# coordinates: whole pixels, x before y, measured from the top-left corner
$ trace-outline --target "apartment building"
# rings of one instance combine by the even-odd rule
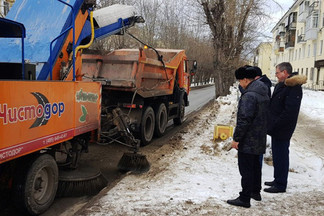
[[[262,70],[263,74],[265,74],[269,77],[270,76],[271,62],[271,57],[270,59],[272,52],[272,43],[270,42],[263,42],[258,45],[258,47],[254,50],[253,55],[253,59],[251,59],[250,65],[257,66]]]
[[[273,44],[272,42],[273,49],[271,57],[270,78],[275,79],[275,67],[279,62],[289,61],[292,65],[294,71],[307,76],[307,84],[304,86],[311,89],[320,90],[324,90],[324,31],[324,0],[296,0],[290,8],[271,31],[273,35]]]

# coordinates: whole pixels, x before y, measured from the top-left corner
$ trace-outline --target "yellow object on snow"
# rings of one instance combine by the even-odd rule
[[[233,128],[232,126],[220,125],[215,125],[214,130],[214,140],[218,139],[225,140],[228,138],[233,136]]]

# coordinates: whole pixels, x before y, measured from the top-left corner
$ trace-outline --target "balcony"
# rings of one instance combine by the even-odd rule
[[[301,13],[298,15],[298,17],[297,21],[301,23],[305,23],[306,21],[306,19],[308,15],[308,11],[305,11]]]
[[[305,35],[305,40],[313,40],[317,39],[318,35],[319,28],[318,27],[319,15],[316,13],[314,13],[309,16],[308,16],[306,20]]]
[[[281,52],[284,52],[285,47],[285,43],[282,41],[278,41],[274,43],[273,48],[274,51],[276,55],[278,55],[280,51]]]
[[[313,28],[311,29],[307,29],[305,33],[305,40],[316,40],[318,37],[318,30],[317,28]]]
[[[295,30],[296,28],[296,22],[293,22],[289,23],[287,27],[286,26],[287,31]]]
[[[284,52],[285,44],[282,40],[279,44],[279,50],[277,51],[281,52]]]
[[[279,25],[278,31],[280,36],[283,36],[285,33],[285,29],[284,25],[280,24],[282,25]]]
[[[309,6],[309,15],[310,15],[315,12],[318,12],[319,10],[319,1],[315,1],[310,5]]]
[[[285,43],[285,49],[295,48],[294,47],[295,43],[293,42],[295,41],[289,41]]]
[[[298,12],[293,12],[289,14],[288,19],[286,25],[286,29],[287,31],[291,30],[295,30],[296,29],[297,13]]]
[[[297,39],[297,43],[306,43],[305,36],[305,34],[302,34],[298,36]]]
[[[309,13],[309,1],[306,0],[302,2],[299,6],[299,11],[298,15],[297,22],[304,23],[306,22],[306,19]]]

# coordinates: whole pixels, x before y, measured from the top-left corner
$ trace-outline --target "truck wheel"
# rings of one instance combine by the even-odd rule
[[[58,185],[58,168],[56,162],[53,157],[47,154],[43,154],[32,161],[25,171],[20,172],[17,177],[19,178],[14,186],[14,200],[19,207],[26,211],[30,214],[34,215],[38,215],[46,211],[50,206],[53,202],[55,197]]]
[[[160,137],[164,135],[167,126],[168,120],[167,111],[166,107],[164,103],[161,103],[159,106],[155,115],[155,135],[158,137]]]
[[[179,108],[179,113],[178,117],[174,118],[173,121],[175,125],[181,125],[183,123],[185,114],[185,107],[184,98],[182,97],[181,96]]]
[[[141,129],[140,133],[141,137],[141,145],[144,146],[148,144],[152,139],[154,133],[155,121],[155,117],[153,109],[149,106],[150,107],[147,107],[142,116],[141,123]]]

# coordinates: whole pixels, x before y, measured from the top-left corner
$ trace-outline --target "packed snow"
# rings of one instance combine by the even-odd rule
[[[104,190],[81,210],[76,215],[90,215],[94,216],[113,215],[254,215],[324,215],[324,150],[312,151],[312,146],[304,141],[313,142],[307,136],[310,125],[324,131],[324,93],[304,89],[304,96],[302,102],[300,115],[304,116],[302,121],[297,123],[305,126],[299,137],[292,139],[290,150],[290,169],[287,192],[278,194],[271,194],[261,191],[262,202],[251,200],[251,209],[227,205],[226,200],[236,198],[241,189],[239,173],[237,163],[237,153],[235,149],[228,150],[231,142],[231,138],[224,141],[219,140],[213,141],[214,126],[218,124],[235,126],[236,111],[238,99],[238,92],[237,87],[232,87],[230,95],[218,98],[214,103],[207,108],[185,128],[165,145],[149,156],[148,160],[152,162],[150,171],[142,175],[129,174],[109,190]],[[262,169],[262,181],[273,181],[273,168],[271,164],[270,137],[268,137],[267,149]],[[324,146],[324,136],[321,131],[314,140]]]

